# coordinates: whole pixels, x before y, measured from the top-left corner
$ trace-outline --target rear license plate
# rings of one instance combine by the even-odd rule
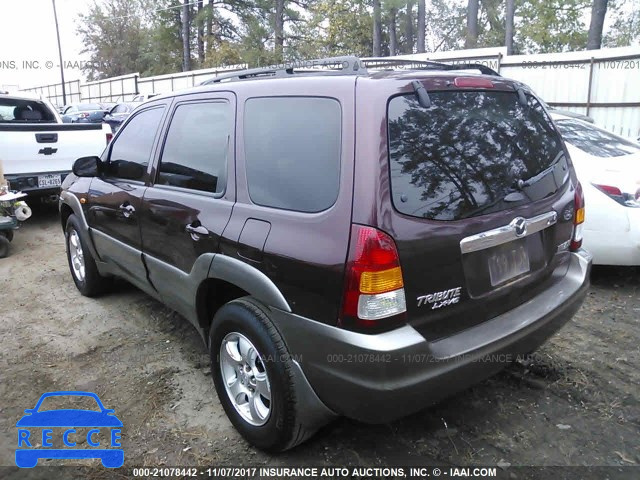
[[[494,286],[499,285],[524,273],[530,271],[530,265],[528,253],[524,242],[515,242],[511,245],[506,245],[488,258],[488,263],[491,285]]]
[[[61,174],[50,174],[48,175],[42,175],[38,176],[38,187],[40,188],[57,187],[61,186]]]

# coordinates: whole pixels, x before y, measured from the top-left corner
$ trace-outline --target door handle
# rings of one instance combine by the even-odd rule
[[[123,203],[123,204],[119,206],[119,209],[122,213],[125,218],[129,218],[135,213],[135,209],[132,205],[127,203]]]
[[[190,224],[185,227],[186,232],[190,234],[192,239],[196,241],[200,240],[200,236],[204,236],[210,233],[206,227],[199,225]]]

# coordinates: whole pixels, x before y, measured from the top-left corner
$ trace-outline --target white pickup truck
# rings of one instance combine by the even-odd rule
[[[110,140],[112,135],[111,128],[105,124],[64,124],[53,106],[48,101],[35,96],[0,94],[0,163],[11,189],[21,191],[31,196],[44,196],[57,194],[64,179],[71,170],[73,162],[78,158],[85,156],[99,156]]]

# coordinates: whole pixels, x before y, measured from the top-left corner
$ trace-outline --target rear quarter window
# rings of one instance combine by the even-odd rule
[[[245,104],[244,127],[245,161],[249,196],[255,204],[282,209],[311,213],[324,210],[335,204],[339,189],[341,142],[341,107],[336,99],[313,97],[265,97],[249,99]]]
[[[518,192],[518,183],[532,178],[548,169],[564,155],[562,143],[553,123],[539,102],[533,97],[529,97],[527,106],[520,105],[517,93],[493,91],[428,92],[432,102],[431,108],[423,108],[413,94],[393,97],[388,103],[388,128],[390,169],[393,204],[398,211],[407,215],[436,220],[454,220],[476,216],[514,207],[537,199],[531,194]],[[560,185],[532,190],[536,192],[554,193]]]

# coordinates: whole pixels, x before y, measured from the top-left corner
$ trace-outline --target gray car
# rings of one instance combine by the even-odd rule
[[[101,123],[108,110],[100,104],[94,103],[81,103],[77,104],[72,104],[66,107],[62,115],[62,121],[65,123]]]

